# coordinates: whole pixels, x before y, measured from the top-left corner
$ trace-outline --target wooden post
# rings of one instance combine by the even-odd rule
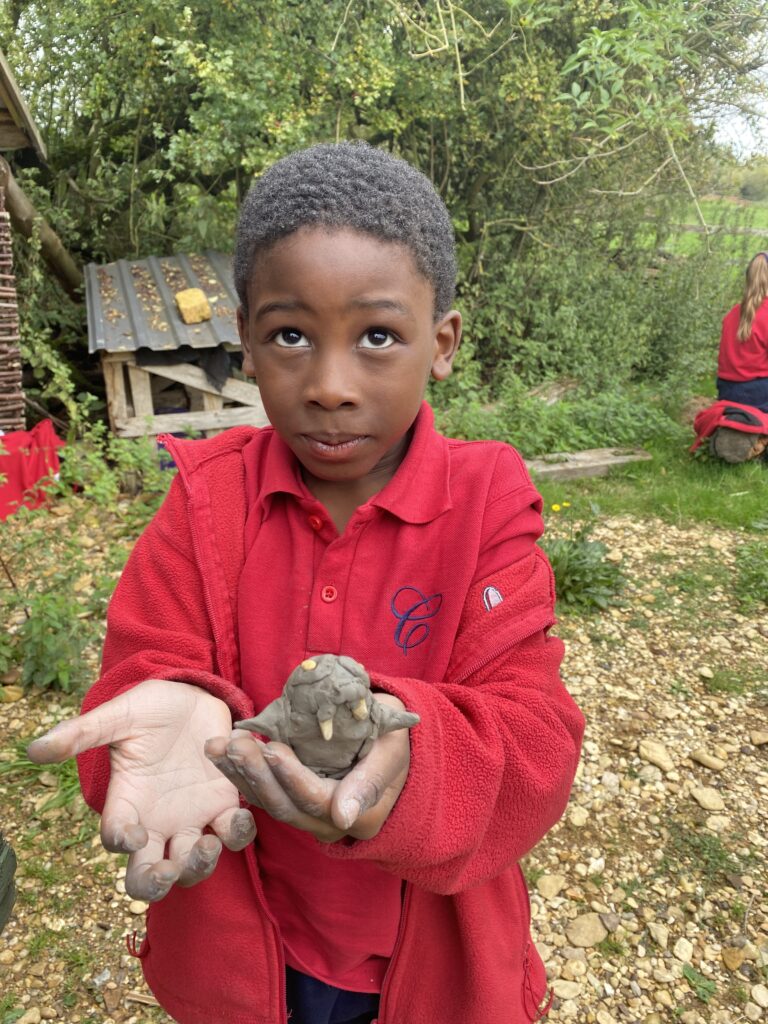
[[[37,223],[40,236],[42,255],[70,297],[81,302],[84,279],[82,273],[56,233],[38,212],[16,181],[6,160],[0,156],[0,187],[4,188],[6,195],[6,205],[14,228],[27,238],[31,237]]]

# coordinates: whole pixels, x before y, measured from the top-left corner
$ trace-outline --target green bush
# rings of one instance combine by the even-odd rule
[[[751,201],[765,201],[768,197],[768,163],[756,161],[753,165],[744,171],[739,191],[742,198]]]
[[[18,660],[18,647],[12,635],[6,632],[0,633],[0,675],[9,671]]]
[[[21,626],[19,632],[23,661],[22,682],[45,688],[57,688],[67,692],[72,691],[84,676],[84,668],[82,659],[87,640],[86,631],[78,615],[80,608],[73,596],[65,591],[50,591],[34,594],[29,598],[28,611],[29,616]]]
[[[141,491],[162,496],[171,482],[172,474],[161,469],[159,451],[153,438],[124,439],[113,436],[104,423],[99,422],[84,428],[83,437],[62,449],[59,489],[62,494],[81,489],[99,506],[106,507],[114,505],[120,493]]]
[[[449,435],[470,439],[494,438],[514,445],[527,457],[559,451],[571,451],[610,446],[641,446],[653,441],[663,441],[683,447],[688,440],[688,434],[669,414],[649,389],[641,387],[619,387],[600,393],[590,394],[583,388],[550,405],[539,398],[531,396],[523,382],[512,373],[507,373],[499,388],[498,399],[491,401],[476,388],[463,392],[457,387],[445,399],[436,388],[432,396],[438,405],[437,416],[440,427]]]
[[[591,612],[605,609],[615,603],[624,584],[624,578],[619,565],[606,560],[607,548],[602,542],[588,539],[592,528],[584,525],[570,537],[557,537],[544,540],[542,545],[550,561],[555,577],[558,602],[570,608]]]

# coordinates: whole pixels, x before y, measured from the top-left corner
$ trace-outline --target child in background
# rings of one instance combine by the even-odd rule
[[[746,271],[745,287],[741,303],[733,307],[723,320],[718,362],[717,390],[719,399],[750,406],[768,413],[768,253],[760,252],[750,262]]]
[[[158,1000],[180,1024],[395,1024],[520,1024],[540,1018],[547,1005],[544,967],[530,939],[528,895],[518,862],[562,815],[577,764],[584,720],[558,678],[563,644],[547,634],[554,621],[552,572],[536,542],[542,531],[541,502],[516,451],[503,443],[454,441],[437,434],[424,395],[428,378],[447,378],[460,340],[461,316],[452,308],[456,270],[451,218],[430,182],[410,165],[364,143],[314,146],[279,161],[255,183],[241,210],[234,261],[245,372],[257,380],[271,428],[236,428],[204,441],[165,440],[179,471],[158,515],[137,543],[111,602],[101,678],[87,695],[83,714],[32,743],[29,755],[41,763],[79,754],[84,793],[101,816],[104,846],[129,854],[125,891],[151,903],[139,957]],[[420,725],[385,735],[342,781],[317,778],[284,746],[231,728],[277,697],[289,672],[303,659],[326,652],[348,655],[365,664],[378,699],[420,714]]]

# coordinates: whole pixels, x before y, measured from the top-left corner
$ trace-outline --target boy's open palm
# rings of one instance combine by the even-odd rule
[[[226,703],[197,687],[172,681],[148,680],[82,716],[64,722],[29,745],[29,758],[38,763],[58,762],[89,749],[105,745],[110,747],[111,775],[101,822],[101,839],[107,850],[129,853],[125,890],[133,897],[151,901],[161,900],[174,883],[192,885],[211,875],[219,856],[222,842],[231,850],[242,850],[256,835],[251,812],[240,808],[237,789],[203,756],[206,739],[231,729],[231,715]],[[209,827],[216,835],[202,833]]]

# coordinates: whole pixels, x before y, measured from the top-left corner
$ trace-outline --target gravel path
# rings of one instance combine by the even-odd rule
[[[588,718],[584,755],[566,817],[527,859],[534,935],[545,960],[554,994],[551,1021],[725,1024],[768,1019],[768,877],[766,869],[768,789],[768,619],[740,614],[734,597],[733,552],[739,536],[616,517],[595,530],[630,580],[622,605],[594,617],[566,616],[558,629],[568,647],[564,678]],[[144,906],[124,895],[122,862],[101,850],[93,819],[79,798],[65,807],[43,810],[61,776],[47,772],[0,776],[1,823],[18,852],[20,894],[14,918],[0,941],[0,1024],[35,1024],[42,1020],[119,1024],[167,1022],[142,983],[136,961],[125,953],[125,936],[142,930]],[[0,732],[14,744],[35,728],[71,713],[71,700],[49,694],[0,705]]]

